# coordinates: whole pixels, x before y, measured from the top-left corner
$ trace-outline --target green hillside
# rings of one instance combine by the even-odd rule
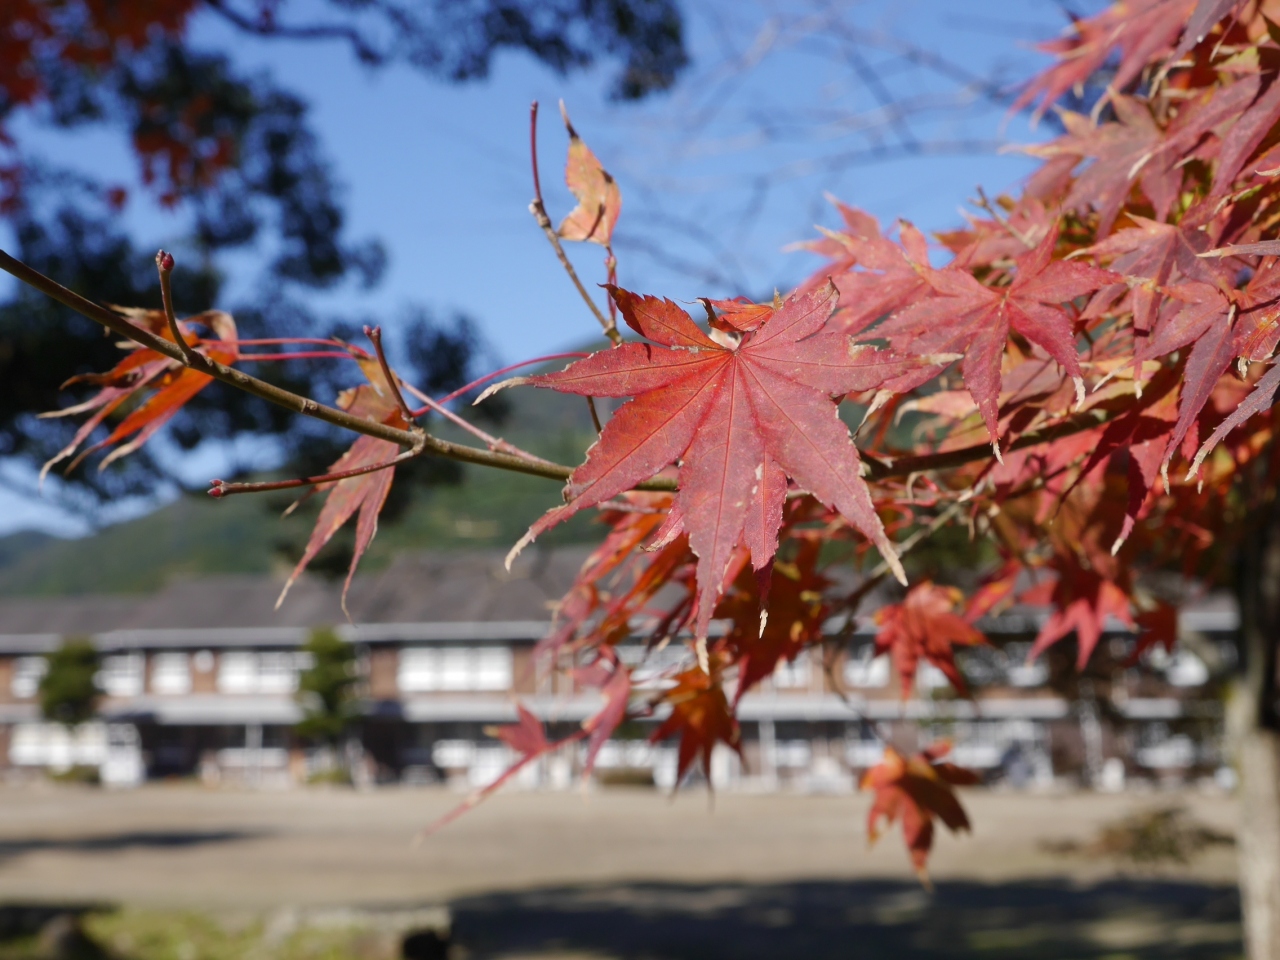
[[[26,531],[0,538],[0,595],[52,595],[97,592],[137,592],[155,589],[173,575],[287,570],[310,532],[319,501],[283,520],[278,517],[283,498],[245,495],[217,501],[198,494],[181,499],[140,518],[103,528],[92,536],[70,541]],[[466,467],[462,484],[419,491],[395,523],[384,523],[360,569],[375,570],[404,550],[511,546],[539,514],[560,502],[560,486],[555,481],[497,470]],[[523,389],[511,392],[511,416],[499,433],[514,444],[559,462],[578,463],[594,437],[586,407],[582,400]],[[591,515],[584,515],[545,536],[546,544],[580,542],[599,536]],[[320,555],[314,569],[334,576],[344,572],[348,555],[335,537],[336,549]],[[440,435],[465,440],[461,431],[436,429]]]

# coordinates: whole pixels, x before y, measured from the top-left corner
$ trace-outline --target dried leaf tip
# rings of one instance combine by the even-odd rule
[[[481,402],[504,389],[525,384],[530,382],[530,377],[513,377],[491,385],[483,390],[472,403],[473,406],[480,404]]]
[[[569,136],[572,140],[579,140],[580,138],[576,130],[573,126],[568,115],[566,106],[564,100],[560,99],[558,103],[561,116],[567,132]]]

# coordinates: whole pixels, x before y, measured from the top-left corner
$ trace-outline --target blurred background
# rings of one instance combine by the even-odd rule
[[[509,576],[496,559],[560,493],[554,482],[422,460],[402,471],[353,591],[349,625],[336,600],[353,541],[337,536],[277,615],[271,606],[315,519],[314,507],[279,519],[288,497],[207,499],[208,479],[318,473],[343,450],[344,438],[213,386],[132,457],[38,482],[39,466],[69,442],[75,423],[35,416],[84,398],[59,387],[68,376],[109,368],[119,351],[92,326],[3,277],[0,281],[0,741],[0,957],[686,957],[865,956],[1226,957],[1240,955],[1229,774],[1218,752],[1233,613],[1208,597],[1194,613],[1199,642],[1139,677],[1118,637],[1097,664],[1083,712],[1064,711],[1065,664],[1019,665],[1035,623],[1024,610],[998,626],[1000,650],[962,663],[984,704],[968,714],[923,673],[921,698],[904,708],[864,634],[836,667],[869,717],[921,726],[921,740],[951,738],[988,785],[969,802],[977,837],[938,839],[933,895],[915,880],[896,835],[867,852],[856,775],[878,760],[877,744],[833,697],[816,663],[786,666],[745,714],[748,758],[717,757],[725,792],[711,804],[699,783],[667,802],[675,755],[625,735],[578,799],[577,760],[535,768],[516,789],[411,849],[413,835],[510,760],[482,731],[513,716],[514,691],[568,728],[587,714],[572,690],[525,685],[523,665],[598,528],[584,517],[555,531]],[[394,363],[436,397],[504,365],[603,343],[531,215],[529,103],[543,104],[537,140],[543,189],[553,222],[570,211],[558,101],[621,188],[624,208],[614,242],[621,285],[683,301],[785,292],[822,262],[795,245],[840,222],[830,197],[931,232],[957,226],[979,193],[1014,189],[1033,164],[1016,147],[1056,135],[1056,122],[1009,111],[1022,81],[1048,62],[1033,46],[1102,5],[1094,0],[783,2],[767,0],[181,1],[118,5],[30,0],[1,23],[0,110],[0,247],[98,301],[156,308],[155,248],[173,251],[179,313],[228,309],[245,337],[359,336],[362,324],[382,324]],[[524,393],[459,412],[536,454],[575,463],[595,435],[585,405]],[[79,727],[39,721],[41,678],[65,670],[68,711],[86,675],[104,694]],[[274,365],[262,375],[326,401],[355,382],[351,369],[317,360]],[[568,250],[590,291],[605,278],[603,250]],[[75,637],[93,638],[88,659],[75,660]]]

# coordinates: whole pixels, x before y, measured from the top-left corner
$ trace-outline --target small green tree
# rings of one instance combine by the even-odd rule
[[[60,647],[47,655],[47,669],[39,685],[41,711],[44,719],[61,723],[70,729],[94,717],[101,692],[95,681],[99,666],[99,655],[87,637],[67,637]]]
[[[304,649],[311,656],[312,664],[300,674],[297,698],[304,710],[304,718],[294,727],[299,735],[335,747],[354,718],[353,697],[356,680],[356,659],[353,645],[341,639],[331,628],[320,628],[313,631]]]

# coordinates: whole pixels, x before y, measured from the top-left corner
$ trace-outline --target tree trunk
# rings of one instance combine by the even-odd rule
[[[1241,787],[1239,797],[1240,823],[1238,833],[1239,866],[1247,955],[1252,960],[1280,960],[1280,737],[1272,730],[1255,729],[1242,736],[1236,748],[1241,774]]]
[[[1238,842],[1240,883],[1248,960],[1280,960],[1280,706],[1277,681],[1277,642],[1280,637],[1280,513],[1272,471],[1256,463],[1253,490],[1244,500],[1249,506],[1237,570],[1237,594],[1241,616],[1239,646],[1241,670],[1228,717],[1228,732],[1240,777]]]

